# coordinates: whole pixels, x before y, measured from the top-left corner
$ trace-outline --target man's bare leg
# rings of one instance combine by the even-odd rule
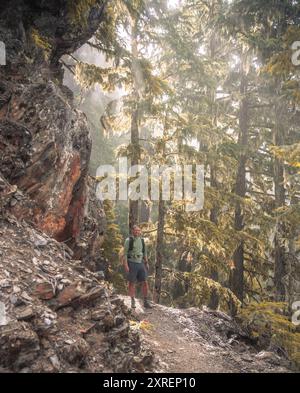
[[[131,299],[131,308],[135,308],[135,284],[131,282],[130,281],[128,285],[129,295]]]
[[[148,293],[148,284],[145,280],[145,282],[142,282],[142,290],[143,298],[146,299],[147,299]]]
[[[152,308],[152,307],[149,302],[148,299],[148,285],[147,281],[143,281],[145,282],[142,282],[142,292],[144,300],[144,307],[147,308]]]

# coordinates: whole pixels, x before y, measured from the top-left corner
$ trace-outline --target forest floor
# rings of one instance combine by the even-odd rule
[[[137,319],[144,342],[155,352],[157,359],[157,371],[172,373],[267,373],[289,372],[289,364],[288,360],[271,351],[258,351],[231,318],[224,313],[205,309],[201,310],[196,308],[184,309],[176,309],[155,304],[151,310],[145,310],[138,301],[137,307],[132,314],[132,319]],[[129,297],[122,297],[128,307],[130,302]]]

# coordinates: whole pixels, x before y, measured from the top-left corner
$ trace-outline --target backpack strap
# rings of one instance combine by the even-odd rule
[[[131,252],[133,249],[134,238],[131,236],[129,238],[129,245],[128,252]]]
[[[145,255],[145,243],[144,238],[141,238],[142,244],[142,250],[144,257]]]
[[[133,246],[134,240],[133,236],[130,236],[129,239],[128,257],[129,257],[129,253],[133,250]],[[142,250],[144,256],[145,254],[145,243],[144,238],[141,238],[142,244]]]

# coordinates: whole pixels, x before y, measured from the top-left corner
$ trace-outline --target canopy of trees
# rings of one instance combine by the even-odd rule
[[[290,309],[295,301],[300,300],[300,198],[300,113],[299,66],[297,60],[297,42],[300,38],[300,4],[292,0],[113,0],[105,2],[105,19],[89,45],[106,57],[107,63],[102,67],[86,63],[74,57],[67,60],[78,84],[87,91],[97,83],[107,93],[119,91],[119,98],[105,102],[105,112],[99,111],[97,101],[87,105],[95,134],[98,130],[102,137],[95,144],[92,173],[99,164],[115,162],[118,156],[126,156],[132,164],[178,166],[186,164],[202,164],[205,169],[205,196],[203,209],[196,212],[186,212],[186,200],[163,200],[161,189],[158,201],[134,201],[109,204],[109,217],[113,217],[109,240],[115,248],[121,247],[120,232],[125,235],[134,223],[141,223],[148,242],[152,264],[153,294],[155,301],[167,304],[202,305],[230,310],[234,315],[240,307],[253,303],[278,301],[287,303]],[[76,22],[85,15],[75,10]],[[90,2],[79,1],[76,7]],[[104,162],[103,156],[111,161]]]

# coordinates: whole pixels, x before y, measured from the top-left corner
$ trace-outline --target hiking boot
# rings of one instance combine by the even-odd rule
[[[134,309],[136,308],[135,298],[131,298],[131,308]]]
[[[144,302],[144,308],[151,309],[153,308],[147,299],[145,299]]]

